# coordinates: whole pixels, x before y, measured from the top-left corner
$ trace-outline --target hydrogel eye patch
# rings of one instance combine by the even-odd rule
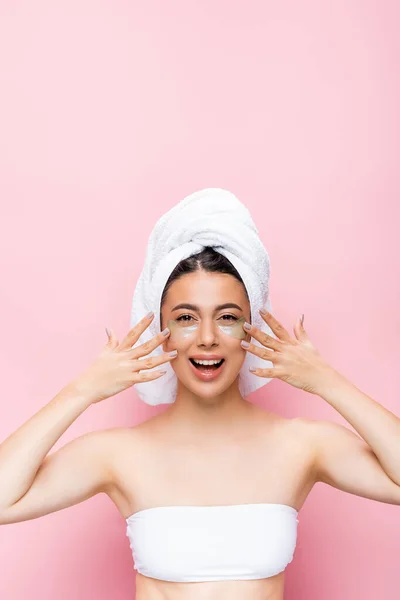
[[[167,325],[171,332],[170,337],[171,341],[185,339],[195,334],[198,328],[198,323],[188,325],[185,321],[168,320]],[[231,322],[221,320],[217,321],[217,325],[222,332],[230,336],[240,340],[245,339],[247,334],[243,329],[243,325],[246,321],[245,317],[240,318]]]

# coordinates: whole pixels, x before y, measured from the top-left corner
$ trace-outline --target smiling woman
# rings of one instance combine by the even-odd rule
[[[199,311],[193,311],[187,316],[181,311],[172,312],[172,308],[183,303],[183,299],[178,297],[174,306],[170,305],[171,314],[162,324],[161,308],[168,294],[170,287],[183,273],[188,276],[199,269],[199,260],[203,263],[202,272],[231,279],[241,286],[248,308],[248,320],[263,332],[274,335],[269,326],[260,316],[259,309],[263,307],[271,310],[269,290],[269,256],[259,237],[258,232],[247,208],[230,192],[217,188],[209,188],[190,195],[175,206],[159,219],[149,237],[145,263],[135,289],[132,304],[131,323],[137,322],[140,316],[151,310],[155,313],[155,318],[143,336],[143,341],[147,342],[172,320],[181,319],[172,326],[189,327],[180,335],[189,335],[198,325],[195,315]],[[140,398],[149,405],[170,404],[175,402],[178,380],[172,366],[168,364],[163,378],[148,385],[137,384],[136,391]],[[265,362],[255,355],[245,354],[238,381],[240,393],[244,397],[269,382],[267,378],[262,379],[249,375],[249,367],[265,367]],[[231,325],[232,317],[225,316],[217,321],[219,325],[226,327]],[[234,302],[228,295],[222,304]],[[199,306],[195,296],[189,304]],[[236,302],[242,310],[242,317],[246,306]],[[234,329],[240,335],[240,324]],[[160,348],[155,351],[155,356],[161,352]],[[197,258],[205,250],[205,254]]]
[[[251,320],[250,302],[243,280],[228,259],[207,246],[200,252],[180,262],[172,272],[163,291],[160,309],[160,326],[168,325],[169,333],[163,344],[164,352],[177,351],[177,358],[170,364],[179,382],[174,403],[162,414],[148,421],[140,432],[153,442],[163,474],[147,464],[146,470],[153,483],[151,495],[143,484],[144,472],[135,485],[135,500],[126,519],[128,536],[137,572],[137,589],[144,600],[154,597],[191,600],[225,597],[238,598],[246,597],[282,600],[283,571],[293,558],[297,536],[298,510],[289,504],[295,499],[293,492],[280,495],[269,490],[265,482],[277,480],[279,460],[267,479],[268,471],[259,470],[260,480],[256,477],[257,454],[267,456],[266,441],[273,445],[282,443],[285,421],[250,404],[239,392],[239,376],[246,354],[240,342],[252,338],[243,325]],[[286,458],[280,465],[287,470],[299,447],[292,428],[291,442],[286,441]],[[303,449],[304,460],[297,485],[311,474],[309,458]],[[120,479],[120,485],[130,497],[129,488]]]
[[[10,523],[39,516],[69,506],[102,492],[108,495],[126,520],[126,529],[137,573],[136,600],[217,600],[222,599],[283,600],[283,575],[294,554],[297,536],[298,511],[314,481],[314,445],[299,422],[281,418],[246,401],[247,394],[271,380],[249,374],[249,366],[265,366],[266,360],[244,350],[240,342],[252,339],[244,324],[257,325],[257,334],[274,334],[257,310],[263,306],[270,309],[268,290],[269,260],[247,209],[228,191],[212,189],[193,194],[161,218],[151,235],[144,269],[135,290],[132,313],[133,327],[120,344],[113,331],[107,345],[94,363],[0,447],[0,523]],[[46,457],[56,440],[84,409],[134,384],[140,398],[149,404],[169,403],[168,410],[132,428],[117,428],[79,438]],[[144,317],[150,310],[158,316]],[[167,369],[165,376],[158,368]]]
[[[245,321],[250,319],[250,306],[248,296],[242,279],[229,260],[210,247],[180,262],[170,275],[162,294],[160,316],[161,328],[166,323],[171,333],[163,347],[166,352],[176,348],[179,357],[174,363],[173,369],[179,381],[178,386],[182,383],[189,389],[201,382],[214,382],[213,387],[208,386],[207,394],[218,396],[218,386],[225,389],[227,384],[237,378],[245,356],[238,342],[248,336],[242,327]],[[219,336],[226,344],[215,343],[215,338]],[[213,365],[203,363],[213,361]],[[205,390],[201,388],[200,393],[204,394]]]
[[[245,400],[248,393],[271,380],[250,375],[248,367],[269,364],[264,359],[246,352],[240,342],[252,340],[244,325],[255,324],[266,334],[274,335],[268,324],[259,316],[258,308],[271,306],[268,291],[269,259],[247,210],[228,192],[212,189],[194,194],[161,218],[150,236],[146,264],[135,291],[132,315],[139,310],[158,309],[158,323],[154,320],[147,333],[163,329],[167,334],[160,350],[167,354],[175,349],[178,355],[168,366],[167,377],[136,388],[141,398],[149,404],[170,404],[167,410],[135,428],[135,435],[140,434],[140,454],[153,457],[136,467],[135,479],[118,476],[118,491],[127,501],[126,513],[127,530],[136,570],[138,600],[146,600],[155,597],[186,600],[224,597],[281,600],[283,592],[283,572],[293,557],[296,543],[298,506],[301,502],[300,490],[306,490],[312,482],[312,453],[309,446],[301,446],[302,435],[294,423],[259,408]]]
[[[400,504],[400,419],[361,392],[325,362],[309,338],[299,318],[294,326],[294,338],[272,314],[268,292],[269,260],[248,212],[232,194],[214,188],[193,194],[161,218],[150,238],[145,266],[135,290],[132,315],[133,326],[120,343],[114,332],[92,364],[0,445],[0,525],[38,517],[71,506],[102,492],[108,495],[126,521],[126,530],[136,570],[136,600],[244,600],[283,600],[284,574],[295,553],[299,510],[317,481],[378,501]],[[83,435],[50,454],[51,447],[86,408],[135,385],[139,398],[151,405],[168,404],[167,410],[135,426],[110,429]],[[347,419],[365,440],[337,424],[300,419],[287,419],[249,402],[246,395],[275,378],[325,399]]]
[[[237,293],[239,281],[239,300],[242,306],[236,303],[231,301],[212,306],[210,316],[213,322],[224,334],[240,340],[245,339],[247,334],[242,327],[246,320],[243,307],[246,307],[246,314],[250,313],[248,296],[243,282],[239,274],[227,258],[217,253],[213,248],[209,247],[199,253],[181,261],[173,271],[168,279],[161,298],[160,317],[161,327],[165,321],[172,334],[168,337],[168,345],[179,345],[183,340],[192,339],[197,334],[200,323],[207,318],[207,306],[201,307],[197,304],[189,302],[181,302],[174,306],[174,298],[187,297],[189,287],[192,296],[196,299],[203,299],[205,292],[210,300],[209,286],[213,295],[215,279],[210,281],[210,286],[204,278],[204,274],[215,273],[222,282],[221,275],[229,275],[224,281],[235,288],[233,294]],[[220,354],[199,352],[188,356],[195,376],[202,381],[208,381],[215,380],[222,372],[226,358]],[[167,314],[163,316],[163,308],[167,305],[171,310],[164,310]],[[179,281],[179,286],[173,283]],[[199,271],[202,275],[199,280]],[[227,292],[229,298],[229,288]]]

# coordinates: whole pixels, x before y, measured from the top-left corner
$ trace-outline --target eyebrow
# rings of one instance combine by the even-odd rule
[[[200,308],[196,305],[187,303],[181,303],[174,307],[171,312],[181,309],[185,309],[194,310],[192,311],[200,312]],[[216,312],[223,309],[230,308],[235,308],[239,310],[239,311],[243,311],[241,307],[234,303],[224,303],[226,304],[222,304],[215,307],[215,312]]]

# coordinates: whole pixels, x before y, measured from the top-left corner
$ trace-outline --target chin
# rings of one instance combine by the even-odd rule
[[[192,393],[201,398],[208,399],[212,399],[222,394],[235,385],[237,385],[238,375],[237,373],[231,378],[226,377],[218,381],[212,381],[208,382],[198,381],[194,381],[193,378],[180,378],[181,384],[185,387]]]

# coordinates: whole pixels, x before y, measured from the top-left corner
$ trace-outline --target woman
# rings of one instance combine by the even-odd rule
[[[294,557],[299,512],[314,484],[319,480],[349,493],[392,504],[400,504],[400,419],[360,391],[322,359],[308,337],[300,319],[294,325],[294,337],[268,312],[261,316],[276,338],[249,324],[254,313],[241,275],[227,258],[209,246],[179,262],[170,274],[159,302],[161,331],[144,344],[139,341],[155,318],[153,314],[140,319],[120,343],[112,331],[108,343],[89,367],[62,389],[60,393],[0,445],[0,524],[13,523],[35,518],[71,506],[102,492],[108,495],[125,519],[135,562],[137,600],[206,600],[222,599],[283,600],[284,570]],[[177,379],[176,397],[166,411],[134,427],[116,428],[84,434],[50,455],[49,450],[76,418],[92,405],[135,385],[164,380],[163,368],[170,363]],[[300,418],[287,419],[248,402],[239,390],[239,375],[247,355],[272,363],[271,369],[258,369],[249,376],[263,380],[277,378],[326,400],[357,430],[364,440],[346,428],[330,422]],[[158,347],[162,355],[148,357]]]

